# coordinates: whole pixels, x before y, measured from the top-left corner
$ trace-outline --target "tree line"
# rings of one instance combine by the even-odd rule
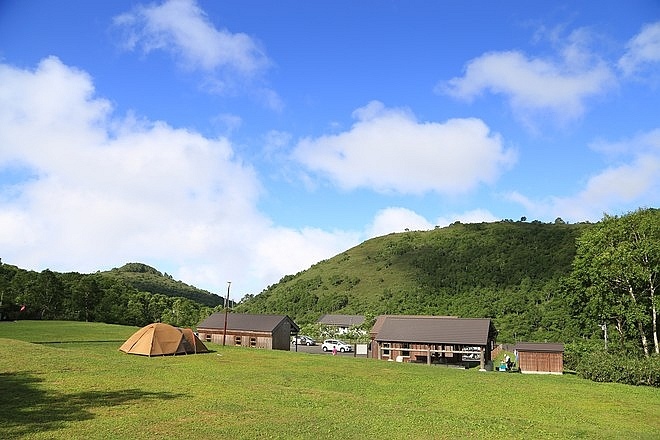
[[[163,322],[180,327],[194,327],[216,309],[183,296],[171,296],[139,290],[123,278],[105,273],[86,274],[74,273],[58,273],[47,269],[40,272],[29,271],[0,262],[0,320],[25,319],[70,320],[98,322],[137,326],[141,327],[153,322]]]

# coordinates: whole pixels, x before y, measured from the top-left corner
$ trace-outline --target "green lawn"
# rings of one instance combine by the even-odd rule
[[[539,376],[458,370],[344,357],[226,347],[209,344],[210,354],[150,358],[128,355],[117,351],[122,342],[97,342],[122,340],[133,334],[135,328],[98,324],[26,321],[0,324],[0,434],[1,438],[53,439],[173,438],[190,439],[271,439],[460,438],[660,438],[660,390],[652,388],[593,383],[573,376]],[[71,343],[35,344],[27,341],[56,342],[54,338]]]

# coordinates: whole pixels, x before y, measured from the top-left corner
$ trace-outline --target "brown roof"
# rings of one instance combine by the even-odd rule
[[[487,345],[491,331],[495,331],[490,319],[423,316],[384,315],[379,317],[371,331],[377,341],[419,343],[440,344]]]
[[[361,315],[340,315],[324,314],[317,322],[320,324],[345,327],[358,326],[363,324],[365,320],[365,317]]]
[[[370,331],[371,336],[373,337],[377,335],[386,319],[390,317],[401,318],[417,319],[422,318],[457,318],[454,316],[443,316],[421,315],[379,315],[376,320]]]
[[[559,343],[525,343],[521,342],[516,344],[515,350],[520,351],[548,352],[563,352],[564,348],[563,344]]]
[[[271,315],[253,314],[227,313],[227,330],[234,330],[256,331],[267,332],[271,332],[277,328],[285,319],[290,322],[292,331],[299,332],[299,327],[286,315]],[[196,327],[199,329],[224,329],[225,312],[219,312],[213,314],[203,321]]]

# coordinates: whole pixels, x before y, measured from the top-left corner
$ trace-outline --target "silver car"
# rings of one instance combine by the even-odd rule
[[[316,341],[312,338],[308,336],[302,335],[298,336],[297,336],[292,339],[292,344],[297,345],[304,345],[311,346],[316,345]]]

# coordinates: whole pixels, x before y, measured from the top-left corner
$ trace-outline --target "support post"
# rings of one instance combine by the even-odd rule
[[[228,281],[227,296],[226,294],[225,305],[224,327],[223,332],[223,344],[221,345],[225,346],[226,342],[227,321],[228,317],[229,299],[229,295],[231,283],[231,281]]]

